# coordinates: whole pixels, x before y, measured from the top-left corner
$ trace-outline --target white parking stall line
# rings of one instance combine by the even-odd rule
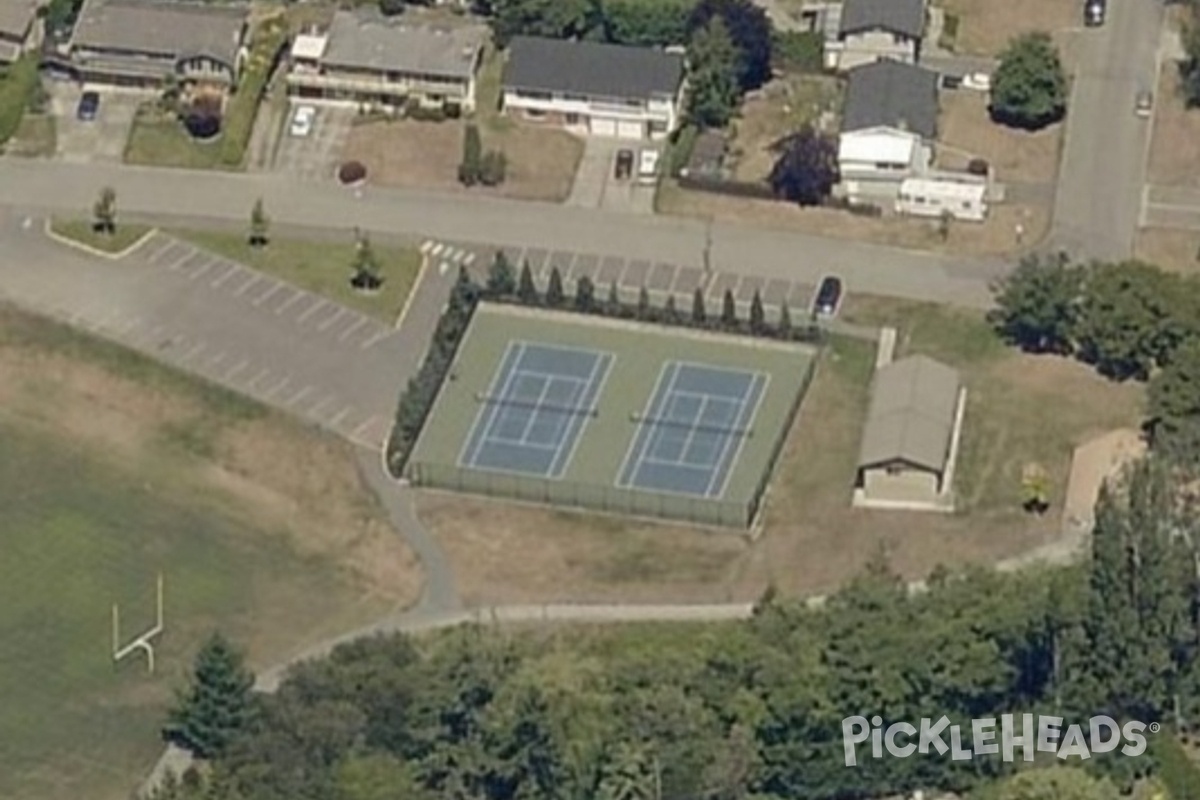
[[[451,259],[455,264],[464,264],[467,256],[467,252],[461,249],[457,249],[454,253]]]
[[[470,266],[476,259],[476,252],[469,252],[463,262],[465,266]]]
[[[335,428],[339,425],[349,413],[353,410],[351,406],[346,406],[337,413],[334,417],[330,419],[328,423],[330,427]]]
[[[117,329],[117,335],[124,336],[129,334],[140,326],[140,318],[136,317],[132,317],[123,325]]]
[[[336,313],[329,317],[318,326],[318,331],[323,332],[330,328],[339,319],[346,313],[346,309],[342,308],[338,308]]]
[[[245,384],[245,389],[248,391],[254,391],[257,384],[270,374],[268,369],[262,369],[256,376]]]
[[[294,406],[311,393],[314,387],[310,386],[305,386],[294,394],[287,402],[287,406]]]
[[[187,248],[182,256],[171,262],[167,267],[168,271],[181,271],[183,264],[190,260],[195,256],[199,254],[198,250],[191,248]]]
[[[433,240],[427,240],[422,243],[420,247],[420,251],[422,255],[428,255],[430,251],[436,244]]]
[[[286,301],[281,305],[275,309],[275,314],[280,315],[297,302],[308,295],[300,290],[295,290],[293,296]]]
[[[221,352],[209,359],[207,366],[208,369],[214,370],[222,364],[226,357],[226,353]]]
[[[264,394],[264,399],[270,399],[283,390],[290,382],[290,378],[286,376],[278,383]]]
[[[263,279],[263,276],[258,274],[252,274],[248,280],[246,281],[234,292],[234,296],[240,297],[253,286],[258,283]]]
[[[148,258],[149,263],[157,265],[160,258],[165,255],[174,247],[179,243],[173,239],[167,238],[165,243],[152,254]]]
[[[281,289],[285,287],[285,284],[277,282],[267,291],[254,300],[252,304],[255,307],[259,307],[265,303],[269,298],[273,296]]]
[[[442,243],[436,243],[431,249],[429,253],[431,256],[436,257],[440,255],[445,247]]]
[[[336,397],[334,394],[331,394],[308,409],[307,415],[320,421],[325,410],[325,407],[332,404]]]
[[[368,349],[386,338],[394,332],[385,328],[369,338],[360,346],[360,349]]]
[[[450,262],[444,261],[439,262],[438,270],[439,276],[445,276],[449,270],[450,266]]]
[[[120,312],[115,310],[111,310],[101,318],[97,323],[97,329],[108,329],[110,325],[120,320],[121,316]]]
[[[198,342],[180,359],[180,363],[187,364],[197,357],[206,349],[206,345],[202,342]]]
[[[233,264],[229,270],[210,284],[211,288],[219,288],[230,278],[234,275],[243,271],[243,268],[237,264]]]
[[[351,432],[350,437],[355,440],[361,440],[365,435],[368,428],[381,418],[377,416],[372,416],[361,423]]]
[[[360,316],[358,320],[344,331],[338,337],[338,341],[344,341],[348,338],[361,327],[369,322],[368,318]]]
[[[154,327],[145,338],[146,343],[150,343],[158,339],[165,330],[164,326],[159,325]]]
[[[192,272],[189,276],[189,280],[195,281],[207,274],[218,262],[211,260],[204,263],[197,269]]]
[[[224,376],[224,381],[232,381],[234,377],[235,377],[243,371],[250,365],[250,361],[247,359],[243,359],[243,360],[230,369]]]
[[[300,316],[297,321],[302,324],[315,312],[328,304],[325,300],[318,298],[316,302],[304,312]]]

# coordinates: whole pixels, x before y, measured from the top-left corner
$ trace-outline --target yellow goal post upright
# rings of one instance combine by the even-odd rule
[[[120,614],[118,604],[114,603],[112,607],[112,656],[114,664],[118,663],[135,652],[141,651],[146,654],[148,673],[153,674],[155,666],[154,641],[164,630],[164,579],[162,573],[158,573],[156,585],[156,620],[154,626],[134,638],[125,645],[121,645],[120,632]]]

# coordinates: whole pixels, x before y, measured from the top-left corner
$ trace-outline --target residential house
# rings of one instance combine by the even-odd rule
[[[465,112],[475,109],[477,78],[488,33],[482,25],[441,26],[409,24],[401,17],[391,19],[374,12],[337,11],[327,31],[299,34],[292,43],[287,81],[290,95],[307,99],[370,107],[401,108],[412,99],[426,107],[456,106]]]
[[[638,140],[666,138],[679,124],[684,86],[684,55],[653,48],[634,47],[601,43],[518,36],[511,42],[503,84],[503,105],[507,114],[557,125],[577,134]]]
[[[248,18],[246,9],[211,3],[169,2],[165,0],[85,0],[67,47],[68,61],[66,67],[78,81],[149,89],[159,87],[167,76],[172,76],[184,86],[226,91],[236,84],[246,53]]]
[[[844,72],[858,66],[886,59],[916,64],[920,57],[927,16],[925,0],[844,0],[839,9],[830,12],[836,21],[836,26],[826,23],[826,66]]]
[[[41,26],[38,22],[38,12],[39,2],[35,0],[0,0],[0,66],[11,64],[17,60],[22,54],[35,48],[40,44],[41,34]]]
[[[901,508],[951,508],[950,493],[965,394],[958,371],[924,355],[914,355],[886,365],[876,371],[859,455],[856,504]]]
[[[931,167],[937,131],[938,103],[938,74],[906,63],[885,60],[857,67],[849,72],[838,144],[838,162],[841,179],[839,193],[856,203],[892,205],[897,198],[901,184],[905,179],[926,174]]]

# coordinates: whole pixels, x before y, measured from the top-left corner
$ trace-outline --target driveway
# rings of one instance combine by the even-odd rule
[[[289,108],[284,124],[280,129],[280,139],[273,162],[274,170],[302,180],[329,180],[334,179],[342,150],[348,136],[351,123],[355,115],[354,110],[321,106],[314,106],[316,113],[314,124],[308,136],[300,137],[291,135],[289,128],[293,113],[300,104],[293,103]]]
[[[584,154],[576,173],[571,193],[566,201],[567,205],[579,208],[601,209],[618,213],[653,214],[654,186],[639,184],[633,179],[617,180],[614,175],[615,163],[618,152],[624,149],[633,151],[635,174],[640,152],[647,148],[661,149],[659,145],[632,141],[587,136],[584,140]]]
[[[122,91],[63,82],[47,81],[52,113],[56,119],[57,144],[55,157],[69,163],[121,163],[134,117],[139,106],[154,96],[143,92]],[[89,121],[77,120],[76,111],[81,95],[86,89],[100,92],[101,100],[96,119]]]

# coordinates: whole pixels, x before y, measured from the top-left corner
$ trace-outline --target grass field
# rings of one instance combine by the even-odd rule
[[[0,796],[8,800],[125,800],[162,747],[158,733],[165,709],[203,636],[217,628],[247,647],[253,667],[268,666],[311,643],[413,602],[420,588],[419,569],[358,479],[350,448],[219,389],[200,384],[119,348],[80,336],[60,326],[0,308],[0,507],[5,508],[4,557],[0,559],[0,629],[5,633],[4,658],[0,658],[0,763]],[[157,646],[157,673],[150,677],[139,657],[114,666],[110,657],[110,605],[120,601],[125,635],[152,623],[154,576],[160,569],[166,576],[166,631]]]
[[[373,247],[379,262],[384,284],[379,292],[366,294],[354,290],[350,285],[354,244],[348,237],[346,243],[295,239],[272,238],[268,246],[261,248],[250,247],[245,234],[212,231],[178,230],[172,233],[216,254],[274,275],[297,286],[389,323],[393,323],[402,310],[417,279],[421,262],[420,252],[413,248]]]
[[[120,253],[135,243],[149,232],[149,226],[134,224],[118,223],[115,231],[112,235],[96,232],[91,220],[52,218],[51,223],[51,231],[58,235],[103,252],[110,253]]]
[[[222,147],[220,139],[209,142],[199,142],[192,138],[173,114],[161,112],[149,107],[139,110],[131,126],[124,154],[124,161],[129,164],[194,169],[206,169],[223,168],[220,160]]]

